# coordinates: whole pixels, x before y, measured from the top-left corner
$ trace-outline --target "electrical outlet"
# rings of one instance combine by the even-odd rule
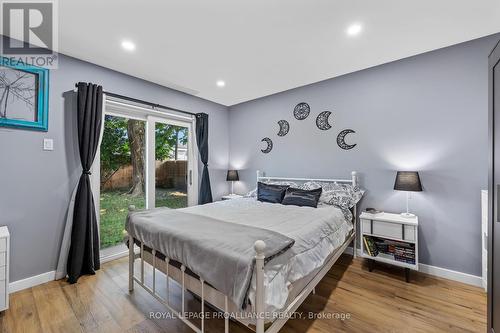
[[[45,138],[43,141],[43,150],[48,151],[52,151],[54,150],[54,146],[53,139],[51,139]]]

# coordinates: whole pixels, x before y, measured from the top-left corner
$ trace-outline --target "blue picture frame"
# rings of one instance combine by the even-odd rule
[[[33,99],[33,114],[36,114],[36,119],[32,121],[21,119],[11,119],[4,115],[5,116],[0,115],[0,127],[7,127],[40,131],[48,131],[49,84],[49,69],[27,65],[25,63],[16,61],[14,58],[8,58],[0,56],[0,75],[3,67],[22,72],[34,74],[35,80],[35,93],[29,97]],[[2,97],[1,88],[0,86],[0,97]]]

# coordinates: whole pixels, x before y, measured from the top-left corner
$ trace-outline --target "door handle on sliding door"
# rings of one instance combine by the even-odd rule
[[[192,170],[189,170],[189,185],[192,185]]]
[[[493,209],[493,221],[496,222],[500,222],[499,217],[499,213],[498,209],[500,208],[500,200],[499,196],[500,190],[500,184],[495,184],[493,190],[494,193],[487,195],[493,195],[493,201],[492,199]]]

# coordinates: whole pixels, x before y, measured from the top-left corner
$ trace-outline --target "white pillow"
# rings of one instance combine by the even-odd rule
[[[258,197],[257,196],[257,188],[254,189],[245,194],[243,197],[248,198]]]

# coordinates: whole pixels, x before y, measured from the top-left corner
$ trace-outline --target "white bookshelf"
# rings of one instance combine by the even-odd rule
[[[409,270],[418,270],[418,217],[405,217],[399,214],[386,213],[372,214],[364,212],[360,215],[361,239],[361,256],[370,260],[370,270],[372,269],[374,261],[401,267],[405,269],[407,282],[409,280]],[[381,239],[398,242],[414,246],[415,254],[415,264],[395,260],[392,255],[380,253],[376,256],[371,256],[368,252],[364,240],[364,236],[375,237]]]

